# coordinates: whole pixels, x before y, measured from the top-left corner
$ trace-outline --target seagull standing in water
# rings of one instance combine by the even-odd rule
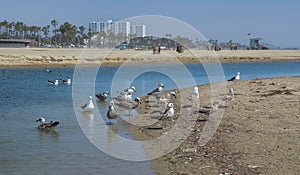
[[[107,91],[102,92],[104,93],[100,93],[95,95],[99,100],[100,101],[104,101],[108,98],[109,92]]]
[[[237,72],[236,76],[235,76],[228,80],[229,81],[240,80],[240,72]]]
[[[115,107],[114,106],[114,102],[112,101],[110,101],[110,105],[109,105],[107,113],[107,118],[111,121],[107,124],[111,124],[110,125],[114,123],[110,120],[114,120],[118,118],[118,113]]]
[[[92,112],[94,109],[94,105],[92,99],[93,99],[92,96],[89,96],[89,100],[88,103],[80,107],[82,108],[84,112]]]
[[[166,126],[166,120],[170,118],[173,118],[174,114],[174,112],[173,103],[169,103],[167,106],[167,108],[160,118],[158,119],[163,121],[162,124],[162,128],[164,129]]]
[[[41,117],[35,121],[38,122],[39,122],[38,127],[38,129],[44,130],[53,128],[59,124],[59,122],[57,121],[54,122],[52,121],[48,123],[45,123],[46,119],[45,121],[45,118]]]

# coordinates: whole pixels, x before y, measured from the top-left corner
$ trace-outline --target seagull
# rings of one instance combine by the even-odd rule
[[[111,94],[107,91],[102,92],[104,93],[100,93],[95,95],[99,100],[100,101],[105,101],[108,97],[109,94]]]
[[[129,110],[129,116],[132,109],[133,110],[137,108],[141,103],[141,99],[138,97],[137,97],[133,100],[121,101],[121,102],[117,104],[120,108],[127,110]]]
[[[92,112],[94,108],[94,105],[92,99],[93,99],[92,96],[89,96],[89,102],[86,104],[80,107],[82,108],[84,112]]]
[[[136,92],[136,90],[135,86],[131,86],[131,88],[128,88],[123,91],[125,92],[129,95],[131,95]]]
[[[48,73],[51,73],[53,71],[50,69],[46,69],[47,74]]]
[[[161,82],[156,89],[155,89],[151,92],[146,95],[151,95],[155,97],[156,97],[157,101],[158,100],[162,97],[162,93],[164,86]]]
[[[193,107],[195,103],[196,104],[198,102],[199,98],[199,93],[197,85],[196,88],[195,86],[192,93],[191,91],[191,97],[190,95],[189,99],[192,100],[192,105]]]
[[[48,80],[48,82],[50,85],[54,85],[57,86],[58,84],[58,80],[52,81],[54,80]]]
[[[229,102],[233,100],[234,98],[234,89],[231,87],[228,94],[224,96],[226,97],[223,98],[224,101]]]
[[[231,78],[232,79],[227,80],[229,81],[240,80],[240,72],[237,72],[236,76]]]
[[[112,101],[110,101],[110,105],[109,105],[107,113],[107,117],[110,121],[109,125],[110,124],[113,124],[111,120],[114,120],[118,118],[118,113],[114,106],[114,102]]]
[[[159,120],[163,120],[162,128],[164,129],[166,125],[166,119],[171,118],[174,116],[174,112],[173,103],[169,103],[167,106],[167,108],[160,118],[159,119]]]
[[[63,84],[71,84],[71,79],[66,79],[68,80],[62,79],[60,79]]]
[[[203,113],[210,114],[214,112],[218,109],[219,105],[219,103],[217,102],[213,102],[212,106],[211,107],[207,107],[201,108],[199,109],[199,113]]]
[[[173,91],[172,91],[165,96],[163,95],[159,100],[160,103],[167,105],[170,101],[172,97],[176,99],[177,99],[176,93]]]
[[[45,121],[45,118],[41,117],[35,121],[38,122],[39,122],[38,127],[38,129],[44,130],[42,129],[48,129],[53,128],[59,124],[59,122],[57,121],[53,122],[53,121],[48,122],[50,123],[45,123],[46,119]]]
[[[123,91],[120,91],[122,92],[117,91],[120,95],[114,99],[118,100],[116,101],[128,100],[132,100],[132,95],[136,92],[136,88],[133,86],[130,88],[128,88]]]

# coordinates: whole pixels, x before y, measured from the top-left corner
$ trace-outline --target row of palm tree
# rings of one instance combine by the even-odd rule
[[[73,45],[85,45],[84,40],[89,38],[92,36],[89,36],[84,33],[86,27],[82,26],[78,27],[69,23],[70,22],[65,22],[59,26],[59,24],[56,20],[52,20],[49,25],[43,26],[34,26],[36,25],[30,26],[27,25],[23,22],[9,22],[5,20],[0,23],[0,39],[21,39],[34,40],[33,44],[37,47],[52,46],[63,47]],[[51,36],[50,31],[52,25],[52,34]]]

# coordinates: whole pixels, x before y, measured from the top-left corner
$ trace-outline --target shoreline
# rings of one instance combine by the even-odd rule
[[[192,127],[190,135],[176,148],[167,154],[153,160],[153,169],[159,174],[259,174],[296,174],[300,169],[299,159],[300,157],[300,141],[298,135],[300,131],[299,101],[300,93],[300,76],[288,77],[268,78],[240,81],[226,83],[227,88],[233,87],[236,94],[233,101],[226,103],[222,120],[216,132],[206,145],[201,146],[197,143],[206,123],[211,120],[211,116],[204,114],[192,112],[178,114],[179,103],[184,103],[185,106],[189,102],[179,97],[178,101],[174,101],[175,117],[175,123],[180,116],[188,119],[191,114],[196,118],[195,126]],[[173,122],[169,121],[167,123],[168,129],[160,129],[159,123],[155,123],[150,126],[143,126],[133,125],[129,126],[131,134],[138,140],[154,140],[163,136],[171,130],[175,126]],[[208,104],[211,98],[209,96],[210,84],[198,85],[200,96],[200,106]],[[146,143],[145,148],[150,156],[155,154],[155,148],[163,145],[147,145]],[[139,117],[143,120],[149,116],[144,105],[139,108]],[[191,92],[192,88],[180,89],[181,94],[178,96],[185,96]],[[173,91],[179,92],[176,88]]]
[[[37,48],[0,48],[0,67],[3,68],[16,67],[14,68],[23,67],[65,67],[76,66],[78,62],[85,66],[118,66],[124,64],[132,65],[151,64],[163,64],[178,63],[189,64],[206,63],[219,62],[223,63],[232,62],[268,62],[291,61],[300,61],[300,50],[226,50],[217,52],[204,50],[185,50],[185,52],[180,54],[173,51],[163,51],[159,54],[153,54],[152,51],[143,51],[127,50],[123,51],[119,50],[99,49],[59,49]]]

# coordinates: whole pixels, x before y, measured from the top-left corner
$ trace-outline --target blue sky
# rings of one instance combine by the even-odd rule
[[[99,0],[67,0],[63,1],[59,0],[7,0],[1,2],[0,21],[7,20],[10,22],[15,21],[22,21],[29,25],[35,25],[44,26],[50,23],[51,19],[55,19],[61,24],[66,21],[78,26],[83,25],[87,27],[89,22],[94,21],[105,21],[109,19],[116,21],[136,16],[145,15],[163,15],[181,20],[194,27],[199,31],[208,39],[212,38],[221,41],[227,41],[231,40],[245,44],[249,44],[247,33],[251,33],[251,36],[263,38],[263,42],[282,47],[300,47],[300,1],[296,0],[250,0],[208,0],[204,1],[198,0],[173,1],[169,0],[109,0],[105,1]]]

